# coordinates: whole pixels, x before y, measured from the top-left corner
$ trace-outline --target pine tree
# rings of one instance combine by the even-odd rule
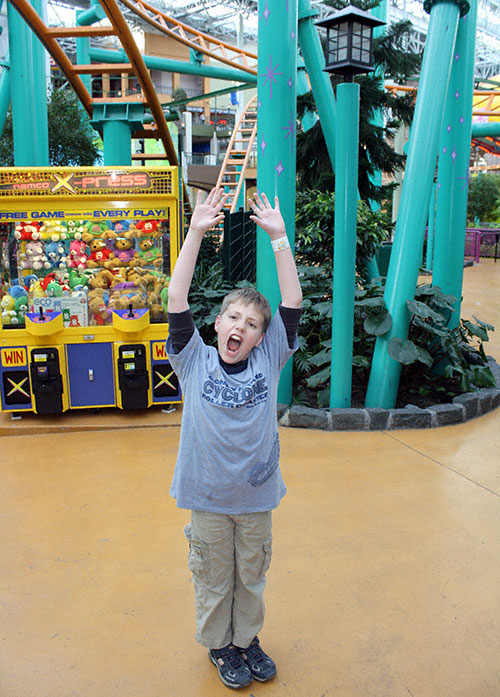
[[[392,175],[404,165],[405,156],[395,152],[390,143],[402,123],[410,125],[413,113],[414,94],[407,92],[403,96],[384,90],[379,77],[375,71],[369,74],[356,76],[355,80],[360,84],[359,165],[358,187],[362,200],[383,201],[387,196],[391,186],[375,186],[369,179],[376,170]],[[407,39],[411,26],[409,20],[387,26],[385,34],[374,40],[374,65],[384,74],[385,79],[403,85],[419,71],[421,56],[407,50]],[[297,134],[297,173],[299,190],[314,189],[325,191],[334,191],[334,177],[319,120],[311,130]],[[298,99],[298,118],[307,110],[314,111],[314,99],[311,92]],[[382,127],[372,123],[377,110],[381,110],[385,118],[385,123]],[[336,75],[331,75],[334,91],[342,78]],[[360,9],[367,10],[379,3],[359,3]],[[328,2],[337,9],[344,7],[345,3]]]
[[[93,166],[99,157],[99,151],[96,141],[96,133],[92,128],[88,118],[79,105],[76,96],[72,90],[60,88],[52,91],[47,105],[48,115],[49,160],[51,166]],[[0,139],[0,167],[14,166],[14,155],[12,113],[9,109]]]

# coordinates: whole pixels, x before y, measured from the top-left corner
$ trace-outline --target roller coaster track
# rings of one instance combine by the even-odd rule
[[[121,0],[119,1],[137,15],[161,32],[191,48],[228,65],[253,75],[257,75],[257,55],[212,37],[181,22],[163,13],[156,8],[142,0]]]
[[[156,93],[148,70],[133,37],[132,33],[115,0],[99,0],[111,24],[109,27],[95,26],[83,26],[58,28],[48,27],[27,0],[9,0],[38,37],[54,60],[66,76],[88,114],[92,118],[94,104],[106,102],[138,102],[149,108],[154,120],[152,128],[146,126],[143,131],[133,134],[133,137],[160,138],[164,146],[167,159],[171,165],[178,165],[178,159],[170,135],[160,102]],[[64,37],[91,37],[93,36],[117,36],[130,62],[121,64],[105,64],[73,65],[56,39]],[[134,74],[139,82],[142,94],[116,98],[92,98],[80,77],[81,74],[102,75],[115,75]]]
[[[253,144],[257,133],[257,112],[256,107],[257,95],[249,101],[236,126],[233,131],[219,175],[216,185],[223,187],[229,195],[225,207],[230,213],[235,212],[244,179],[244,174],[249,162]]]

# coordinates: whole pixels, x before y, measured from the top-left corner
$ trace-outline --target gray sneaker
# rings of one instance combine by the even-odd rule
[[[270,680],[275,677],[277,671],[274,661],[261,649],[258,637],[256,637],[246,649],[238,648],[239,653],[250,670],[252,675],[257,681],[264,682]]]
[[[220,649],[210,649],[208,654],[211,661],[216,667],[220,678],[224,685],[230,688],[238,689],[247,686],[252,682],[253,678],[251,670],[242,659],[238,650],[232,643]]]

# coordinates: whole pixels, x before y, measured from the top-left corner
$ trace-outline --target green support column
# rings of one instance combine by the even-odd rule
[[[344,83],[337,86],[337,116],[338,134],[336,143],[334,238],[332,331],[332,346],[330,408],[351,406],[353,330],[355,284],[357,201],[359,127],[359,83]]]
[[[76,12],[76,24],[79,26],[86,26],[91,25],[107,17],[106,13],[99,4],[95,4],[86,10],[81,10]],[[80,65],[87,65],[91,63],[90,50],[90,39],[87,37],[76,37],[76,47],[77,63]],[[84,74],[79,76],[91,95],[91,83],[92,79],[90,75]]]
[[[10,69],[9,56],[7,52],[1,68],[0,77],[0,133],[2,133],[11,99],[11,88]]]
[[[103,132],[104,158],[104,166],[110,166],[115,165],[130,166],[132,161],[131,148],[132,133],[143,126],[143,105],[136,103],[117,103],[107,103],[94,105],[93,117],[91,123],[95,129]]]
[[[385,23],[387,23],[387,0],[381,0],[381,2],[375,7],[371,9],[371,13],[376,17]],[[375,126],[383,127],[384,123],[384,116],[382,110],[376,110],[371,121]],[[370,176],[370,180],[373,185],[380,187],[382,183],[382,172],[379,169]],[[376,38],[386,33],[386,27],[385,26],[376,26],[373,30],[373,37]],[[379,79],[379,85],[383,90],[385,78],[384,71],[378,68],[375,73]],[[369,200],[371,211],[376,211],[380,209],[380,205],[378,202]]]
[[[266,194],[272,204],[277,194],[279,201],[291,247],[294,248],[295,232],[295,192],[296,184],[295,149],[297,50],[297,0],[286,0],[282,3],[260,0],[259,5],[258,74],[258,120],[257,143],[258,159],[257,182],[258,192]],[[267,234],[257,228],[257,287],[269,300],[274,312],[277,308],[280,297],[274,254]],[[292,365],[290,360],[282,374],[278,397],[281,403],[291,402],[292,386]]]
[[[435,228],[436,206],[436,200],[437,186],[435,182],[432,187],[429,207],[427,231],[427,240],[425,260],[425,269],[428,271],[432,271],[433,267],[434,243],[435,239]]]
[[[310,91],[310,87],[307,78],[304,61],[299,55],[297,61],[297,96],[306,94]],[[302,126],[305,132],[309,130],[317,123],[318,119],[316,112],[306,111],[302,118]]]
[[[310,82],[325,141],[328,151],[333,171],[335,171],[336,108],[335,98],[329,75],[324,71],[325,63],[324,55],[315,21],[319,11],[312,9],[310,0],[299,0],[298,39]]]
[[[422,255],[425,228],[447,92],[460,12],[460,7],[455,1],[436,2],[432,5],[415,110],[399,213],[395,231],[384,298],[392,319],[392,328],[385,336],[377,337],[366,398],[366,406],[390,408],[395,406],[402,366],[388,355],[388,342],[396,336],[404,342],[407,337],[410,317],[406,302],[414,297]]]
[[[11,83],[15,88],[11,90],[13,123],[14,149],[15,166],[49,166],[47,102],[47,77],[46,73],[47,55],[44,48],[37,37],[10,2],[8,5],[8,23]],[[32,6],[42,16],[42,0],[32,0]]]
[[[477,0],[471,0],[470,11],[460,19],[453,60],[448,97],[443,124],[439,155],[435,242],[434,251],[433,284],[457,299],[448,323],[451,328],[456,328],[459,324],[462,291],[468,188],[473,99],[476,25],[477,21]]]

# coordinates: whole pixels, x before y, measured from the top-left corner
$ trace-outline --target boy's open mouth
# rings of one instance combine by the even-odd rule
[[[228,339],[227,345],[227,349],[229,353],[236,353],[238,350],[240,346],[241,342],[241,338],[235,335],[231,335]]]

